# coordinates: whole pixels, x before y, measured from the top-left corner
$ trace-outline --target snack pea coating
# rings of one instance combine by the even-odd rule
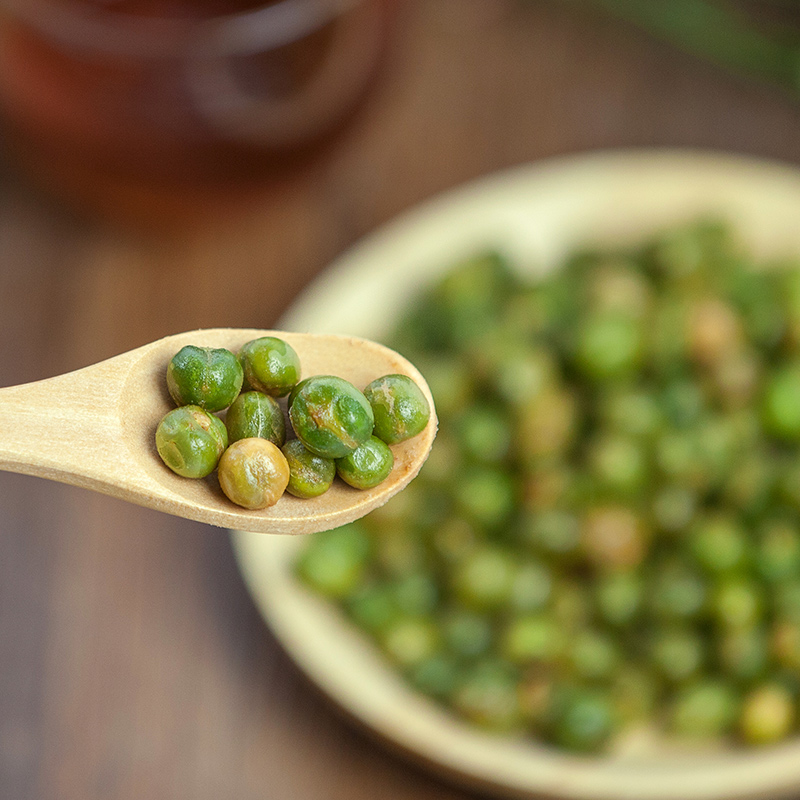
[[[155,436],[157,450],[164,463],[176,474],[190,478],[202,478],[212,473],[229,442],[225,426],[219,418],[196,405],[188,405],[173,410],[167,413],[158,425]]]
[[[227,411],[225,422],[230,443],[247,438],[265,438],[281,448],[286,438],[286,426],[282,410],[274,398],[259,391],[249,391],[241,393]]]
[[[294,397],[289,412],[291,424],[298,437],[309,450],[322,457],[337,459],[348,455],[371,436],[374,424],[374,418],[371,406],[365,397],[353,384],[339,377],[322,375],[307,379]]]
[[[300,379],[301,367],[298,354],[288,343],[281,339],[267,336],[247,342],[239,351],[238,357],[242,367],[245,381],[248,387],[272,396],[279,397],[287,396]]]
[[[345,457],[336,460],[336,470],[339,477],[351,486],[355,488],[364,490],[372,488],[383,482],[391,472],[394,461],[393,455],[387,444],[375,436],[372,436]]]
[[[283,494],[289,481],[289,468],[285,457],[276,445],[266,439],[258,438],[246,438],[233,443],[223,454],[219,462],[218,474],[220,486],[227,497],[234,503],[247,509],[256,510],[266,508],[275,504]]]
[[[417,384],[409,376],[398,374],[389,374],[372,381],[365,389],[364,394],[372,408],[374,416],[374,435],[388,444],[396,444],[418,435],[427,426],[430,416],[430,405]]]
[[[283,446],[282,451],[287,460],[289,466],[290,474],[287,490],[292,495],[302,498],[311,498],[319,496],[327,491],[331,486],[336,475],[336,465],[335,461],[317,455],[308,450],[299,439],[292,439]]]
[[[169,392],[177,406],[196,405],[208,411],[219,411],[229,406],[238,395],[242,387],[243,377],[242,368],[233,353],[223,348],[212,348],[186,345],[171,360],[167,368],[167,384]]]

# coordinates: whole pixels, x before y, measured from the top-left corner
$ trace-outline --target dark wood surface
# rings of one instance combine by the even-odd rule
[[[389,77],[367,113],[325,162],[279,197],[265,195],[222,223],[157,239],[89,223],[40,195],[6,166],[0,176],[0,385],[33,380],[82,366],[167,334],[197,327],[268,327],[311,277],[362,235],[424,198],[489,171],[534,159],[597,148],[659,145],[722,149],[800,161],[800,107],[771,89],[740,81],[622,26],[546,3],[491,0],[422,0],[410,3]],[[194,799],[347,800],[469,797],[469,793],[440,782],[391,754],[343,719],[302,678],[262,624],[239,579],[226,533],[74,489],[22,476],[0,474],[0,798],[11,800],[173,800]]]

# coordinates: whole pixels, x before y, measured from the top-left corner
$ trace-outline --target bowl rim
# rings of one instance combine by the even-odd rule
[[[759,257],[800,254],[800,169],[774,161],[705,151],[662,149],[605,151],[558,158],[513,168],[478,180],[421,204],[362,240],[325,270],[296,300],[280,322],[283,329],[332,331],[376,338],[422,282],[430,281],[461,255],[495,244],[526,272],[534,273],[555,265],[567,250],[582,242],[638,238],[654,230],[708,212],[728,217]],[[800,790],[800,737],[761,751],[663,754],[656,759],[635,751],[623,757],[582,758],[524,740],[496,737],[463,724],[411,689],[381,660],[376,648],[363,638],[326,602],[313,596],[291,577],[291,560],[301,542],[293,537],[268,537],[234,531],[232,540],[240,568],[259,612],[302,671],[353,718],[408,755],[461,784],[508,797],[546,796],[574,800],[722,800],[788,797]]]

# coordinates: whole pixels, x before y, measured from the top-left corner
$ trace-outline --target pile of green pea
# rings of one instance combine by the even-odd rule
[[[440,421],[438,439],[419,477],[386,506],[359,522],[312,538],[297,560],[296,571],[315,591],[334,599],[414,687],[463,718],[487,730],[529,735],[558,747],[581,752],[609,751],[646,730],[679,741],[767,745],[791,736],[800,728],[800,262],[758,263],[721,222],[702,220],[662,232],[637,246],[579,250],[550,275],[526,282],[498,253],[481,254],[455,266],[407,310],[390,343],[418,366],[431,387]]]
[[[157,452],[168,467],[183,477],[204,478],[217,469],[220,487],[231,501],[247,509],[261,509],[274,505],[285,491],[300,498],[318,497],[329,489],[337,475],[352,487],[364,490],[381,484],[391,472],[395,460],[389,446],[419,434],[428,424],[431,409],[419,387],[407,375],[385,375],[371,382],[362,392],[341,377],[318,375],[300,381],[300,359],[290,344],[276,337],[261,337],[245,344],[237,355],[226,349],[186,345],[172,358],[167,369],[167,387],[178,408],[167,413],[158,425],[155,436]],[[287,397],[288,426],[277,398]],[[287,441],[287,426],[297,436]],[[227,409],[224,421],[214,413]]]

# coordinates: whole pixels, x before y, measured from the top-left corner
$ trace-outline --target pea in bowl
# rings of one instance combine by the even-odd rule
[[[245,579],[260,611],[299,666],[350,714],[405,751],[464,783],[513,797],[670,799],[784,797],[800,792],[798,677],[800,662],[800,398],[794,323],[800,308],[795,256],[800,255],[800,173],[780,165],[701,153],[644,152],[594,155],[527,167],[486,179],[423,206],[363,242],[312,284],[281,324],[289,329],[346,333],[390,341],[419,365],[432,387],[442,424],[436,446],[417,481],[363,524],[304,540],[235,533],[234,544]]]

